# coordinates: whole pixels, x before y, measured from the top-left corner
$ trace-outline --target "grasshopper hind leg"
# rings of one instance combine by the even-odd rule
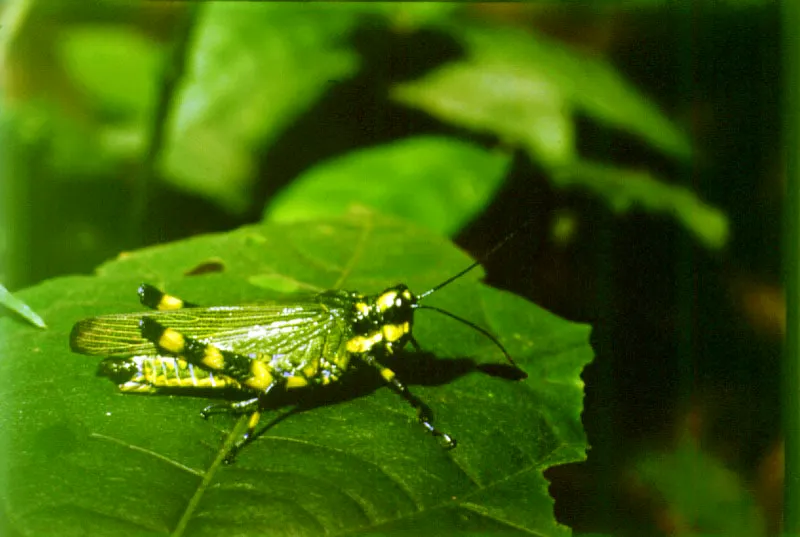
[[[138,294],[141,304],[148,308],[161,311],[177,310],[178,309],[199,307],[198,305],[187,302],[177,297],[167,294],[155,287],[143,282],[138,289]]]
[[[241,391],[251,396],[249,399],[226,404],[211,405],[203,410],[201,414],[204,418],[217,413],[245,414],[250,413],[250,417],[247,430],[235,444],[225,458],[226,464],[232,462],[237,452],[252,439],[254,431],[260,419],[261,404],[265,396],[277,386],[285,386],[285,381],[272,370],[269,365],[252,357],[234,352],[220,349],[211,344],[186,336],[175,330],[161,325],[155,318],[143,317],[140,321],[141,336],[152,342],[160,351],[182,359],[207,371],[216,371],[236,381]]]
[[[227,465],[233,463],[239,451],[254,439],[253,434],[259,422],[261,414],[261,397],[257,397],[232,403],[209,405],[200,412],[203,419],[207,419],[214,414],[231,414],[238,415],[250,413],[247,429],[237,441],[230,448],[223,459],[223,463]]]
[[[228,414],[239,415],[258,411],[260,407],[260,397],[255,397],[250,399],[228,403],[210,405],[204,408],[201,412],[201,416],[204,419],[208,419],[211,415],[218,414]]]

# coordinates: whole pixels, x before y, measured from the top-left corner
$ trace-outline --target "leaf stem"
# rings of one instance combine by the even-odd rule
[[[180,519],[170,537],[181,537],[184,533],[195,512],[198,505],[209,486],[228,453],[247,427],[248,415],[243,415],[236,423],[227,437],[223,445],[218,452],[214,460],[210,466],[205,472],[202,480],[187,504]]]

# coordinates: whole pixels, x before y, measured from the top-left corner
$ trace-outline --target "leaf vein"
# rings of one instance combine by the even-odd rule
[[[352,457],[360,462],[365,463],[375,468],[391,482],[395,484],[400,490],[404,492],[415,508],[419,510],[423,507],[416,499],[410,490],[397,478],[389,473],[375,462],[364,457],[361,457],[356,454],[326,445],[308,441],[303,439],[277,436],[265,436],[264,439],[279,440],[296,443],[333,452],[345,457]]]
[[[339,289],[352,272],[356,264],[360,259],[364,250],[367,238],[371,233],[373,229],[373,222],[371,217],[366,218],[357,242],[350,257],[341,274],[331,289]]]
[[[150,455],[156,458],[174,466],[196,476],[202,476],[203,472],[192,468],[151,450],[144,448],[116,438],[98,433],[90,433],[90,437],[106,440],[123,446],[129,449]]]

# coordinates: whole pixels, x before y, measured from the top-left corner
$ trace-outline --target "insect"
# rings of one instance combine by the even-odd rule
[[[398,284],[372,296],[343,290],[329,290],[301,299],[255,304],[209,307],[202,307],[164,293],[147,283],[138,288],[140,302],[154,312],[114,314],[84,319],[75,324],[70,335],[70,345],[73,352],[106,357],[100,364],[98,373],[111,379],[122,392],[146,394],[194,390],[233,390],[239,398],[235,401],[207,406],[200,414],[205,418],[217,413],[250,414],[247,429],[225,456],[224,463],[230,464],[242,448],[252,439],[263,410],[270,406],[271,397],[285,390],[306,389],[335,383],[347,372],[360,367],[373,367],[386,384],[415,408],[421,425],[447,449],[455,447],[457,440],[434,426],[431,409],[412,393],[382,361],[401,350],[409,341],[418,351],[420,347],[413,335],[414,311],[421,309],[437,311],[470,326],[494,342],[513,366],[520,371],[502,344],[486,330],[445,310],[420,303],[427,297],[479,266],[479,261],[417,296],[405,284]],[[508,240],[510,236],[492,250],[488,256]]]

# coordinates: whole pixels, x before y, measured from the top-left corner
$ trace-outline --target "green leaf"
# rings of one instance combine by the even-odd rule
[[[7,169],[14,169],[14,175],[8,172],[7,182],[17,181],[23,183],[43,180],[30,175],[37,172],[56,182],[79,181],[89,181],[115,172],[121,151],[110,153],[108,142],[94,129],[90,128],[84,123],[68,116],[52,102],[44,100],[16,103],[13,108],[0,108],[0,135],[3,139],[4,163]]]
[[[437,118],[477,131],[494,134],[505,142],[524,147],[536,161],[549,165],[572,161],[574,157],[574,126],[563,94],[544,73],[521,72],[518,66],[499,63],[464,61],[445,65],[415,81],[398,85],[392,91],[393,98],[407,105],[424,110]]]
[[[645,171],[617,168],[587,161],[582,161],[555,171],[552,176],[552,183],[561,188],[578,187],[597,194],[616,212],[623,213],[635,208],[640,208],[650,213],[664,213],[677,219],[683,226],[697,237],[707,248],[718,249],[726,244],[728,236],[728,219],[722,211],[703,202],[693,193],[684,187],[672,185],[655,180],[651,174]]]
[[[41,317],[22,301],[15,297],[0,283],[0,304],[15,312],[36,326],[42,328],[46,328],[46,324]]]
[[[440,233],[451,235],[457,232],[487,204],[502,182],[510,161],[510,155],[500,151],[489,151],[469,143],[445,137],[422,136],[361,150],[324,162],[306,172],[279,194],[267,208],[264,218],[276,222],[290,222],[343,215],[352,204],[360,204],[412,220]]]
[[[100,131],[91,133],[102,146],[101,152],[117,158],[132,159],[140,158],[145,148],[146,136],[156,102],[157,92],[157,82],[160,78],[163,58],[163,50],[135,31],[121,27],[94,25],[66,29],[64,37],[58,41],[58,51],[64,65],[74,82],[75,90],[85,96],[85,102],[90,103],[94,114],[102,120]]]
[[[523,146],[538,160],[545,164],[566,163],[573,152],[573,135],[569,120],[577,109],[608,125],[631,132],[668,154],[683,158],[690,157],[691,148],[686,136],[648,99],[629,83],[608,63],[579,54],[565,46],[519,30],[508,28],[449,24],[440,26],[465,46],[469,55],[466,60],[445,65],[416,81],[399,85],[393,95],[404,103],[424,110],[444,120],[474,129],[493,133],[503,139]]]
[[[114,26],[95,25],[68,28],[58,43],[58,52],[66,69],[74,80],[78,88],[86,93],[85,97],[97,105],[111,108],[117,113],[141,121],[147,117],[154,104],[157,75],[162,59],[161,51],[143,36],[132,30]]]
[[[517,30],[446,25],[446,29],[466,46],[469,55],[466,60],[448,64],[415,81],[396,86],[392,94],[395,99],[428,112],[444,120],[478,131],[492,133],[506,142],[523,146],[533,159],[547,167],[553,185],[560,187],[579,187],[595,194],[620,213],[636,205],[652,212],[664,212],[673,216],[708,248],[721,248],[727,240],[727,220],[721,211],[704,203],[688,190],[657,181],[644,172],[618,169],[581,160],[574,145],[573,116],[576,110],[581,110],[604,122],[639,135],[656,147],[677,157],[688,157],[691,151],[688,139],[654,105],[620,77],[610,65],[594,59],[582,57],[562,46]]]
[[[416,315],[415,335],[427,353],[401,353],[393,366],[415,394],[432,406],[439,427],[458,439],[459,446],[447,452],[419,426],[413,410],[370,372],[356,369],[336,385],[317,391],[318,405],[275,424],[242,452],[234,465],[220,466],[223,446],[238,422],[230,416],[216,416],[206,423],[197,414],[209,401],[194,397],[125,395],[94,373],[98,359],[69,353],[68,335],[73,323],[87,316],[140,310],[134,293],[139,281],[149,281],[190,300],[211,304],[251,302],[275,292],[246,283],[263,275],[284,275],[307,289],[339,286],[374,293],[403,280],[419,293],[452,275],[471,260],[438,235],[365,212],[335,220],[284,225],[258,225],[133,252],[100,268],[96,277],[60,277],[19,294],[48,318],[53,329],[43,333],[10,319],[0,319],[0,426],[4,432],[6,461],[0,483],[9,525],[20,535],[50,535],[56,526],[60,535],[348,535],[404,531],[423,535],[510,530],[545,536],[570,534],[555,522],[543,470],[551,466],[585,459],[586,441],[580,420],[583,394],[580,371],[591,360],[587,326],[566,322],[519,297],[481,285],[476,270],[425,300],[475,322],[496,334],[530,377],[519,382],[489,375],[477,366],[502,363],[502,353],[482,334],[435,312],[422,310]],[[211,258],[223,272],[185,277]],[[263,424],[287,410],[267,410]]]
[[[725,535],[733,537],[758,537],[765,534],[762,516],[754,497],[737,474],[724,466],[721,461],[704,452],[688,439],[683,439],[674,451],[666,452],[655,452],[647,453],[637,461],[634,470],[634,483],[641,487],[641,491],[663,503],[663,508],[668,516],[677,520],[688,530],[687,535]]]
[[[385,18],[394,29],[407,32],[429,24],[445,21],[464,6],[455,2],[349,2],[340,4],[342,7],[364,15],[377,15]]]
[[[335,5],[291,3],[206,3],[199,18],[183,84],[171,118],[161,164],[165,176],[173,185],[209,198],[231,212],[240,212],[247,208],[256,165],[255,155],[322,95],[330,85],[352,75],[358,67],[358,58],[345,41],[356,20],[356,15]]]

